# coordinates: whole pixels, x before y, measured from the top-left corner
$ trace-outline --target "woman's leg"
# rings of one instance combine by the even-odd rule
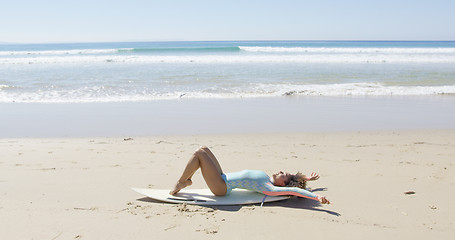
[[[184,188],[192,184],[191,178],[196,171],[200,168],[203,176],[210,190],[216,195],[222,196],[226,194],[227,188],[225,183],[221,176],[222,172],[218,162],[211,152],[205,147],[201,147],[192,155],[185,168],[180,178],[174,188],[170,193],[174,195]],[[207,149],[210,153],[210,154],[206,151]]]
[[[221,174],[223,173],[222,169],[217,159],[208,147],[204,146],[199,147],[206,152],[209,156],[215,165],[217,169],[220,173]]]

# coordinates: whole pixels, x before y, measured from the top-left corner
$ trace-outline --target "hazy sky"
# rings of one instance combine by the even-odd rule
[[[193,40],[455,40],[455,0],[377,0],[373,1],[363,0],[257,0],[228,1],[208,0],[164,0],[160,1],[146,0],[34,0],[3,0],[0,6],[0,42],[34,43],[51,42],[83,42],[128,41]]]

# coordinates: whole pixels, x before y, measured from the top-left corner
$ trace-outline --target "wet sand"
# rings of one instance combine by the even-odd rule
[[[142,102],[94,103],[56,103],[50,104],[28,103],[0,103],[0,110],[2,121],[0,125],[0,138],[21,137],[82,137],[153,136],[219,134],[325,132],[353,131],[455,129],[455,96],[438,95],[430,96],[353,97],[293,97],[233,99],[189,99]]]

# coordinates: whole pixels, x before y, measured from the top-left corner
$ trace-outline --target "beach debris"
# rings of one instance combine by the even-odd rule
[[[74,210],[82,210],[93,211],[98,210],[98,207],[84,208],[78,207],[74,207]]]
[[[57,239],[63,232],[60,232],[58,235],[51,239],[53,240]]]
[[[188,212],[191,211],[187,208],[187,204],[185,203],[184,203],[183,204],[179,206],[178,211],[181,212]]]
[[[124,138],[124,141],[129,141],[133,140],[133,138]]]
[[[341,161],[350,162],[360,162],[360,159],[344,159]]]
[[[287,92],[286,92],[282,95],[286,96],[290,96],[293,95],[297,93],[296,91],[289,91]]]
[[[123,208],[125,209],[122,209],[116,212],[117,213],[118,213],[128,210],[128,208]]]
[[[407,191],[405,192],[404,193],[404,194],[409,195],[416,194],[416,192],[414,191]]]
[[[207,234],[214,234],[218,233],[218,229],[198,229],[194,231],[199,232],[205,232]]]
[[[433,210],[436,210],[438,208],[436,206],[432,205],[430,205],[429,208]]]
[[[169,227],[164,229],[164,231],[167,231],[176,227],[177,227],[177,225],[173,225]]]
[[[42,168],[38,170],[45,171],[56,170],[56,168],[54,167],[52,168]]]
[[[213,208],[208,208],[200,206],[188,204],[187,203],[184,203],[176,205],[177,209],[177,211],[184,215],[188,217],[192,217],[196,215],[203,216],[205,216],[207,220],[208,219],[214,217],[217,212],[215,212],[219,209]],[[173,215],[176,216],[178,215]]]
[[[412,162],[408,161],[401,161],[398,163],[403,164],[412,164]]]

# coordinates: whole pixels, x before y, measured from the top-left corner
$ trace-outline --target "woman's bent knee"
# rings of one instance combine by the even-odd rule
[[[202,154],[206,155],[209,154],[210,151],[208,147],[204,146],[200,146],[195,152],[196,155],[200,155]]]
[[[199,156],[208,154],[201,148],[199,148],[195,151],[194,155]]]

